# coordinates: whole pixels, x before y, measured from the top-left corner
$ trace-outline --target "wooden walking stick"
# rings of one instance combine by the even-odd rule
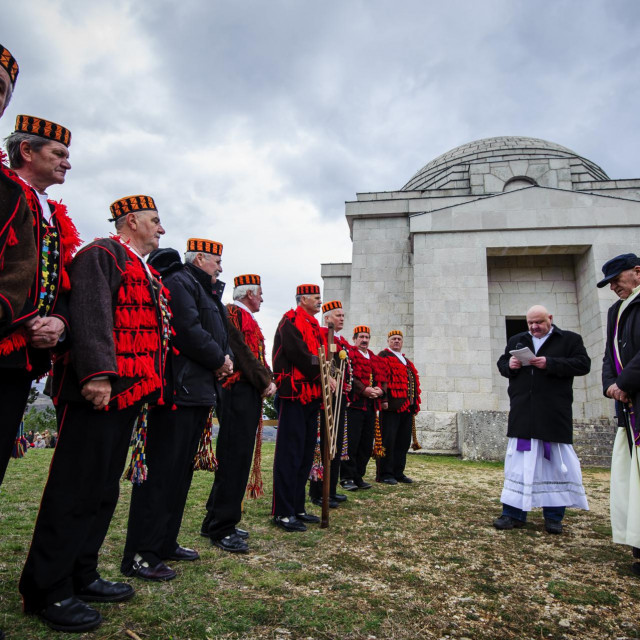
[[[320,346],[318,353],[320,363],[321,381],[324,408],[325,422],[325,433],[324,444],[322,452],[323,467],[322,488],[322,501],[321,528],[327,528],[329,525],[329,516],[330,450],[331,435],[334,427],[334,420],[332,394],[330,386],[331,369],[331,365],[333,354],[336,350],[336,346],[333,339],[334,331],[334,325],[329,322],[328,327],[327,346],[326,355],[324,349]]]

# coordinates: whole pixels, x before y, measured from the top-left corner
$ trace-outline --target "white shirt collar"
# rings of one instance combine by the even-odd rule
[[[248,307],[244,304],[238,300],[234,300],[234,304],[247,312],[253,317],[254,317],[254,315]]]
[[[399,352],[396,352],[389,348],[388,350],[393,354],[405,365],[407,364],[406,357],[405,359],[404,355]]]

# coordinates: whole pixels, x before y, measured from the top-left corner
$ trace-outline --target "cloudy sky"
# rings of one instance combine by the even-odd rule
[[[20,73],[13,100],[0,123],[2,138],[12,131],[17,113],[47,118],[72,129],[71,160],[73,167],[64,185],[50,188],[50,196],[65,201],[85,241],[110,233],[108,205],[121,196],[142,193],[154,196],[167,232],[162,244],[183,250],[188,236],[207,237],[224,243],[223,277],[229,284],[238,273],[257,272],[263,276],[265,303],[259,317],[269,339],[282,313],[292,305],[295,285],[304,282],[320,282],[320,262],[350,262],[351,250],[343,203],[360,192],[398,190],[424,163],[461,144],[488,136],[519,135],[553,140],[598,163],[612,179],[640,177],[640,139],[640,3],[636,0],[325,0],[321,3],[302,0],[26,0],[4,4],[0,42],[18,58]]]

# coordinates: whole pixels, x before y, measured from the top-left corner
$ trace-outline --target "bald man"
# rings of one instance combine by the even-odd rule
[[[590,360],[579,334],[559,328],[553,324],[553,317],[545,307],[537,305],[530,308],[526,316],[528,330],[510,338],[504,353],[497,362],[500,373],[509,380],[510,412],[508,422],[508,443],[505,461],[505,480],[502,494],[503,512],[493,523],[495,528],[502,530],[525,527],[527,512],[536,507],[542,507],[547,533],[562,534],[562,522],[566,507],[588,509],[579,462],[572,446],[573,439],[572,426],[573,377],[587,374],[590,370]]]

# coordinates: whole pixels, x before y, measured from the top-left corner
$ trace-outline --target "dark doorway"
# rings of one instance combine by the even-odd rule
[[[528,327],[526,317],[505,317],[506,333],[506,337],[507,341],[513,336],[519,333],[523,332],[528,331]]]

